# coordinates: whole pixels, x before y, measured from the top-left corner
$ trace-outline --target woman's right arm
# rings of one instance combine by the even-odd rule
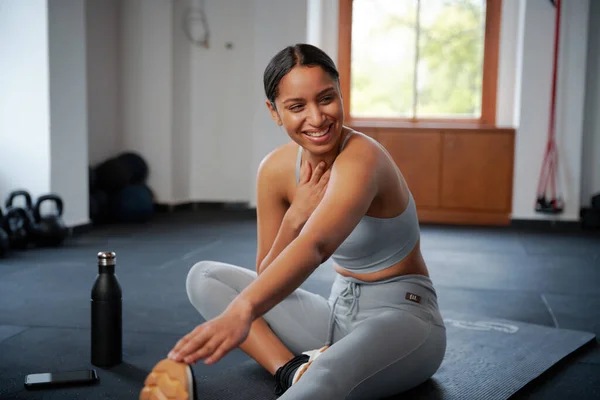
[[[257,273],[260,275],[283,250],[298,236],[303,225],[291,218],[287,218],[287,212],[282,219],[280,226],[270,249],[266,255],[262,259],[260,263],[257,263]]]
[[[258,242],[256,266],[256,271],[260,275],[283,250],[298,236],[306,222],[320,201],[327,185],[329,174],[325,174],[325,165],[318,166],[313,174],[310,165],[306,164],[302,167],[300,180],[293,206],[288,207],[284,193],[283,177],[278,174],[280,169],[276,162],[271,155],[264,159],[259,167],[257,182],[257,232]]]
[[[269,154],[259,165],[257,177],[257,250],[256,271],[259,275],[264,268],[265,261],[268,261],[269,256],[276,241],[281,242],[286,239],[292,240],[295,238],[294,233],[284,222],[288,207],[286,203],[283,188],[277,175],[278,171],[274,164],[276,154]]]

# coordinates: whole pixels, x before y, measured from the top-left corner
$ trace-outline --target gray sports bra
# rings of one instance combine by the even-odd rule
[[[346,239],[331,256],[337,265],[349,271],[364,273],[376,272],[391,266],[405,258],[414,248],[420,237],[420,231],[416,208],[412,194],[409,192],[409,201],[407,207],[400,215],[390,218],[378,218],[365,215]],[[300,166],[302,147],[299,147],[296,169],[296,182],[299,183]],[[356,132],[351,131],[344,140],[340,151],[343,149],[349,137]]]

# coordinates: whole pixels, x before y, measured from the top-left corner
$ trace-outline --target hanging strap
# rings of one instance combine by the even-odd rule
[[[562,203],[560,188],[558,188],[558,197],[557,194],[557,186],[559,186],[558,163],[558,153],[555,136],[556,132],[556,104],[557,76],[560,34],[561,0],[554,0],[553,3],[556,7],[555,26],[553,71],[553,75],[549,121],[548,137],[545,156],[544,157],[537,190],[537,199],[536,210],[544,212],[561,212],[564,206]],[[547,201],[546,194],[548,187],[550,183],[550,202]]]

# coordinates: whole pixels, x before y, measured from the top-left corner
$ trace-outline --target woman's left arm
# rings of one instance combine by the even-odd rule
[[[378,156],[373,146],[347,146],[344,152],[335,161],[326,193],[320,203],[306,223],[298,237],[288,245],[261,275],[236,297],[222,315],[201,325],[179,341],[169,356],[179,361],[195,362],[199,359],[205,359],[207,364],[215,363],[230,351],[241,344],[246,338],[252,322],[263,315],[293,292],[330,256],[352,231],[367,211],[378,191],[377,177],[379,166]]]

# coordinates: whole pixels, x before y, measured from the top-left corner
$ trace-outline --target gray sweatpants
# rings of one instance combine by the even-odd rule
[[[399,393],[416,386],[430,378],[439,368],[446,350],[446,331],[438,308],[436,293],[429,278],[419,275],[408,275],[381,282],[369,283],[336,275],[329,299],[299,288],[262,317],[291,352],[297,355],[305,351],[317,349],[327,344],[332,346],[313,362],[301,379],[283,394],[279,399],[296,400],[378,399]],[[193,266],[187,277],[186,286],[189,300],[207,321],[221,314],[232,300],[257,277],[254,271],[228,264],[212,261],[202,261]]]

